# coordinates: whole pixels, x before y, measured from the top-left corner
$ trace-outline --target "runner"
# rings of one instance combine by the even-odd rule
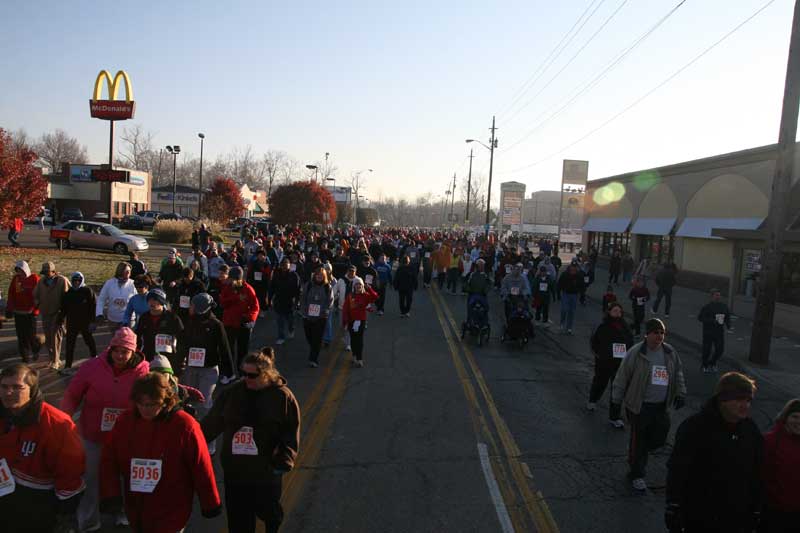
[[[512,268],[511,273],[505,276],[501,282],[500,297],[504,304],[506,321],[508,321],[514,308],[516,308],[517,303],[522,302],[526,309],[531,296],[531,290],[527,277],[522,275],[523,267],[522,263],[517,263]]]
[[[195,278],[195,271],[189,267],[183,268],[183,275],[176,287],[174,298],[170,303],[171,307],[179,318],[184,322],[188,317],[191,300],[195,295],[206,292],[206,287],[203,282]]]
[[[135,329],[140,317],[149,310],[149,306],[147,302],[147,295],[150,289],[155,287],[155,283],[152,279],[149,274],[143,274],[138,276],[134,280],[134,286],[136,293],[128,302],[125,312],[123,321],[124,325]]]
[[[711,302],[703,306],[698,314],[698,319],[702,324],[702,371],[705,373],[718,371],[716,364],[723,354],[724,348],[725,333],[724,328],[731,332],[730,312],[726,304],[721,301],[721,292],[717,289],[711,289]]]
[[[558,289],[557,294],[560,294],[561,305],[560,322],[560,331],[569,335],[573,334],[573,327],[578,298],[584,284],[582,275],[579,271],[577,265],[573,263],[568,266],[566,271],[561,276],[558,281]]]
[[[199,499],[202,515],[207,518],[218,516],[222,511],[212,464],[203,434],[198,423],[188,414],[179,408],[177,394],[166,375],[152,372],[136,380],[129,398],[136,407],[121,414],[116,421],[109,440],[102,450],[100,477],[101,509],[121,511],[124,497],[124,510],[133,530],[142,533],[155,533],[183,531],[191,515],[195,493]]]
[[[74,272],[71,277],[71,283],[69,291],[64,295],[59,320],[66,320],[66,338],[65,367],[59,372],[63,375],[71,375],[75,348],[78,335],[82,335],[89,352],[89,357],[94,358],[97,354],[96,342],[93,336],[93,322],[96,305],[96,299],[93,290],[85,285],[83,273],[79,272]]]
[[[633,317],[633,331],[638,338],[641,334],[641,325],[645,317],[646,305],[650,298],[650,293],[642,278],[636,277],[633,281],[633,286],[629,293],[628,297],[631,302]]]
[[[552,291],[552,287],[553,283],[552,279],[548,273],[547,266],[543,264],[539,268],[538,276],[532,278],[531,284],[533,297],[533,304],[536,310],[535,315],[535,320],[541,322],[542,326],[546,328],[550,326],[549,315],[549,309]]]
[[[65,277],[57,272],[53,262],[44,262],[41,269],[41,277],[34,290],[34,302],[39,311],[45,336],[45,343],[49,356],[49,362],[48,367],[58,371],[63,365],[60,359],[62,342],[64,334],[63,316],[61,310],[64,296],[69,289],[70,283]]]
[[[8,297],[5,314],[6,318],[14,318],[15,331],[18,343],[18,350],[23,362],[28,363],[33,355],[34,360],[38,360],[41,345],[36,333],[36,317],[39,312],[34,300],[34,290],[39,281],[39,276],[31,273],[27,261],[16,261],[14,269],[14,273],[8,291]]]
[[[259,354],[250,354],[245,358],[241,369],[244,379],[232,385],[222,393],[201,425],[207,440],[213,440],[222,433],[223,443],[221,461],[224,474],[225,498],[228,529],[231,533],[251,533],[255,531],[256,517],[265,522],[267,533],[277,533],[283,519],[283,510],[280,503],[282,475],[292,470],[298,452],[300,436],[300,413],[299,406],[286,381],[275,368],[275,354],[272,348],[262,348]]]
[[[253,288],[257,296],[259,305],[261,309],[259,316],[263,318],[266,316],[265,310],[267,307],[267,298],[270,278],[272,274],[272,269],[267,257],[267,253],[263,248],[259,248],[254,256],[248,263],[246,274],[246,280]]]
[[[352,289],[352,282],[356,276],[357,267],[355,265],[351,265],[343,278],[339,278],[334,289],[336,294],[334,299],[338,302],[339,310],[339,315],[343,316],[343,308],[346,298],[350,293]],[[346,327],[344,326],[343,339],[346,351],[351,351],[351,341],[349,333]]]
[[[312,274],[312,278],[306,286],[302,296],[301,311],[303,318],[305,335],[310,347],[308,366],[314,368],[318,368],[318,360],[325,328],[333,305],[334,297],[327,270],[321,266]]]
[[[392,283],[392,268],[391,264],[387,262],[387,258],[385,254],[381,253],[378,257],[374,268],[377,271],[378,277],[372,288],[380,295],[376,303],[377,313],[378,316],[384,316],[384,311],[387,287],[390,287]]]
[[[85,487],[82,479],[85,469],[85,456],[77,429],[69,416],[44,401],[37,371],[25,364],[17,363],[0,370],[0,421],[4,429],[0,434],[0,514],[4,531],[19,533],[39,533],[53,531],[57,526],[59,531],[70,531],[74,522],[74,515]]]
[[[656,298],[653,304],[652,313],[657,315],[661,299],[665,298],[665,317],[669,317],[671,308],[672,296],[672,292],[673,288],[676,284],[677,267],[673,262],[668,262],[661,267],[655,278],[655,282],[658,288]]]
[[[398,293],[400,312],[400,317],[406,318],[410,317],[410,312],[413,300],[413,294],[418,286],[418,268],[412,268],[410,259],[408,255],[403,255],[400,260],[400,265],[397,270],[394,277],[393,286]]]
[[[291,271],[290,258],[284,257],[280,263],[280,268],[273,273],[269,291],[269,297],[270,303],[276,314],[277,334],[276,344],[281,345],[288,339],[294,339],[294,311],[296,303],[300,296],[300,279],[296,272]]]
[[[614,377],[623,359],[634,343],[633,335],[624,319],[624,313],[622,305],[617,302],[612,302],[607,309],[603,321],[595,330],[590,341],[591,348],[595,358],[594,375],[587,405],[588,411],[594,411],[610,380],[613,390]],[[609,417],[609,421],[616,428],[624,428],[624,422],[620,417],[613,418]]]
[[[134,282],[130,279],[131,275],[131,268],[129,264],[121,261],[117,266],[114,278],[107,280],[104,284],[97,299],[95,313],[97,322],[101,322],[106,319],[111,323],[112,331],[122,326],[127,326],[130,324],[124,322],[124,317],[128,302],[133,297],[136,292]]]
[[[371,288],[366,286],[361,278],[355,277],[352,282],[352,292],[347,295],[343,308],[342,321],[348,332],[351,340],[354,366],[360,368],[364,366],[363,360],[364,338],[366,326],[368,308],[377,300],[378,296],[376,292]]]
[[[235,361],[237,368],[248,352],[251,335],[260,311],[258,299],[252,287],[244,281],[242,268],[237,266],[230,269],[229,276],[231,281],[223,286],[220,296],[220,303],[223,310],[223,323],[225,327],[228,340],[232,353],[235,353]]]
[[[634,490],[639,493],[646,492],[645,472],[649,452],[664,445],[670,427],[669,408],[679,409],[684,406],[687,392],[681,359],[673,347],[664,342],[666,328],[660,319],[650,319],[645,323],[646,337],[644,342],[637,343],[629,349],[616,374],[612,389],[611,420],[621,419],[621,409],[624,405],[630,426],[630,437],[628,461],[630,468],[628,476]]]
[[[154,288],[147,293],[147,300],[149,307],[149,311],[142,315],[135,330],[139,347],[147,361],[151,361],[159,353],[167,356],[174,368],[182,369],[179,354],[179,345],[184,329],[182,321],[168,308],[166,294],[159,288]]]
[[[149,366],[143,355],[136,351],[136,334],[128,327],[121,327],[115,333],[108,347],[98,357],[83,364],[68,385],[61,402],[61,409],[72,417],[80,407],[81,412],[78,421],[86,457],[86,468],[84,478],[86,489],[77,510],[78,525],[81,531],[98,531],[102,526],[99,511],[99,469],[101,450],[120,413],[130,407],[129,395],[135,381],[149,372]],[[115,516],[116,526],[128,525],[124,512]]]

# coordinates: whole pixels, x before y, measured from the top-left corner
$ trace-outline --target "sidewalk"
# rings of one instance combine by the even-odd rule
[[[752,322],[755,305],[754,299],[738,298],[732,320],[733,333],[726,335],[723,360],[760,381],[767,382],[795,398],[800,390],[800,327],[789,329],[785,326],[796,321],[796,316],[785,309],[776,309],[776,325],[770,351],[770,362],[768,366],[757,365],[748,360]],[[652,280],[648,285],[651,295],[647,317],[654,316],[664,321],[667,326],[668,337],[673,336],[696,349],[699,356],[701,350],[702,328],[697,318],[699,311],[710,299],[709,294],[701,291],[680,287],[673,288],[672,306],[669,319],[664,316],[665,301],[661,302],[658,315],[652,315],[651,310],[658,290]],[[608,284],[608,270],[597,267],[595,281],[590,287],[586,295],[600,302]],[[613,286],[618,299],[623,303],[626,315],[630,315],[630,302],[627,296],[631,286],[629,282]]]

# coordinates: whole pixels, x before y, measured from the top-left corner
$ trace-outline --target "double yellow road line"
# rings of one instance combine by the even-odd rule
[[[532,474],[527,464],[521,460],[521,452],[507,425],[498,410],[491,393],[470,349],[460,338],[460,330],[450,310],[438,291],[429,288],[428,292],[446,339],[452,359],[467,401],[476,436],[479,440],[479,451],[483,444],[488,452],[492,471],[504,504],[504,508],[498,508],[498,517],[503,527],[506,511],[514,532],[531,531],[542,533],[557,533],[559,530],[542,494],[532,489]],[[487,478],[491,492],[493,483]]]

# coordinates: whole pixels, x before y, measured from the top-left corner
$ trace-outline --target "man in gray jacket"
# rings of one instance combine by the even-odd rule
[[[669,408],[680,409],[685,403],[687,392],[682,363],[675,349],[664,341],[666,327],[660,319],[650,319],[645,324],[646,337],[644,342],[638,343],[629,349],[617,372],[612,389],[611,423],[618,428],[624,427],[620,415],[624,405],[630,426],[629,461],[630,470],[628,476],[635,491],[642,493],[646,492],[645,471],[649,452],[663,446],[670,428]]]

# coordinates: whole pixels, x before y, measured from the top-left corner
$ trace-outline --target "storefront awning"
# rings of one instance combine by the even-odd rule
[[[649,218],[639,217],[634,223],[630,232],[633,234],[646,235],[665,236],[669,235],[676,221],[676,217],[660,218]]]
[[[621,233],[625,232],[630,224],[631,219],[630,217],[618,218],[612,218],[590,217],[582,228],[585,231],[599,232],[616,233]]]
[[[716,228],[721,229],[750,230],[755,230],[760,226],[764,219],[763,217],[755,218],[703,218],[687,217],[682,223],[675,236],[688,237],[717,239],[721,238],[712,235],[712,230]]]

